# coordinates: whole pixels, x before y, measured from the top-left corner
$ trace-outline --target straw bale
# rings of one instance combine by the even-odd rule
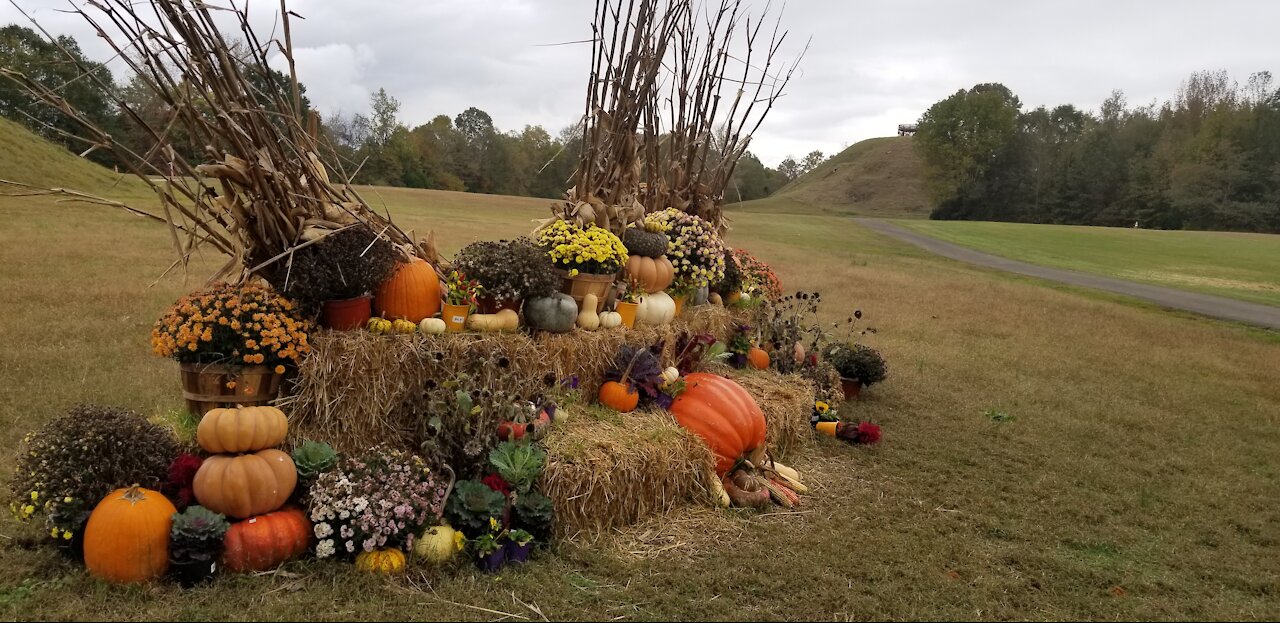
[[[811,448],[813,444],[813,432],[810,425],[814,396],[814,384],[809,380],[797,374],[780,374],[771,370],[745,370],[730,372],[727,376],[743,386],[756,401],[765,415],[766,423],[766,440],[770,451],[777,460],[785,461]]]
[[[653,515],[660,515],[688,505],[708,506],[712,503],[708,484],[714,476],[714,458],[707,446],[693,434],[678,425],[668,413],[656,410],[622,414],[599,408],[579,407],[574,409],[569,422],[554,428],[544,441],[549,457],[541,488],[554,502],[556,513],[557,531],[565,536],[580,537],[631,524]]]

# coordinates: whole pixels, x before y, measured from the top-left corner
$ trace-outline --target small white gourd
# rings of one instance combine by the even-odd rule
[[[430,317],[428,318],[424,318],[419,325],[419,329],[422,333],[436,335],[443,334],[447,329],[445,322],[439,318]]]
[[[599,315],[599,324],[601,328],[609,329],[619,327],[622,323],[622,319],[620,314],[616,312],[604,312]]]

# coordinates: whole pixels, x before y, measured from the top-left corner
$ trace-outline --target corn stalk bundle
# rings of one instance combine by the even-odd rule
[[[594,14],[591,62],[585,104],[583,140],[580,160],[564,200],[552,205],[553,218],[543,222],[544,226],[558,219],[585,225],[594,224],[620,234],[625,227],[642,219],[645,212],[639,197],[643,168],[640,156],[640,128],[646,108],[659,89],[658,82],[669,44],[674,38],[678,23],[688,15],[691,4],[686,0],[597,0]]]
[[[757,19],[743,11],[741,0],[719,0],[719,5],[707,4],[681,14],[672,47],[665,99],[654,96],[645,107],[645,127],[664,129],[663,133],[647,132],[643,158],[647,182],[642,199],[646,212],[672,207],[703,218],[722,230],[725,226],[722,205],[738,161],[745,154],[752,136],[784,92],[802,57],[803,51],[789,64],[782,63],[780,52],[789,32],[780,30],[781,15],[770,21],[768,4]]]
[[[91,0],[72,10],[86,20],[171,112],[163,127],[150,123],[118,95],[114,103],[155,145],[144,153],[117,141],[59,95],[59,86],[39,84],[18,71],[0,68],[0,73],[16,82],[31,95],[77,122],[84,136],[63,135],[89,144],[88,151],[103,149],[113,152],[128,170],[149,185],[160,197],[159,211],[148,211],[107,200],[100,201],[167,223],[178,259],[173,266],[184,266],[200,247],[210,246],[231,257],[212,278],[243,282],[277,261],[288,261],[294,251],[353,225],[365,224],[401,249],[406,255],[435,260],[431,243],[420,244],[382,215],[375,213],[348,181],[331,179],[329,171],[342,172],[340,161],[317,139],[317,119],[302,120],[290,32],[290,10],[280,1],[283,41],[273,37],[263,42],[250,25],[247,8],[213,6],[197,0]],[[291,93],[254,86],[276,84],[267,57],[277,51],[289,65]],[[172,136],[179,130],[203,147],[203,160],[194,163],[181,156]],[[230,16],[244,45],[233,46],[215,24],[214,13]],[[101,80],[84,66],[81,79]],[[69,193],[81,199],[98,199],[82,193]]]

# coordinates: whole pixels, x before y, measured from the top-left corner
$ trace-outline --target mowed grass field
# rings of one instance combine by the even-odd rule
[[[822,442],[813,456],[797,463],[814,489],[799,512],[761,515],[738,511],[681,513],[620,534],[562,544],[521,569],[490,578],[472,570],[416,571],[399,580],[364,576],[342,563],[295,562],[268,576],[221,577],[210,587],[185,591],[168,584],[123,588],[101,584],[48,548],[31,547],[40,529],[0,518],[0,617],[7,619],[448,619],[481,620],[601,619],[1268,619],[1280,617],[1280,340],[1273,334],[1136,307],[1011,279],[940,260],[836,217],[737,213],[730,242],[774,264],[789,289],[822,290],[830,320],[861,308],[892,371],[888,380],[845,408],[884,427],[884,441],[871,449]],[[203,257],[183,275],[156,278],[173,259],[164,227],[108,208],[56,203],[47,198],[0,198],[0,470],[7,474],[22,435],[78,401],[117,404],[159,417],[181,405],[175,363],[151,357],[146,339],[152,322],[176,296],[199,285],[221,258]],[[371,188],[364,195],[420,235],[434,228],[442,248],[451,252],[472,239],[519,235],[547,213],[545,200]],[[1001,423],[985,415],[990,409],[1008,414]]]
[[[1038,264],[1092,273],[1179,289],[1190,290],[1272,305],[1280,305],[1280,235],[1224,232],[1172,231],[1119,228],[987,222],[903,220],[894,223],[940,239],[996,255]]]

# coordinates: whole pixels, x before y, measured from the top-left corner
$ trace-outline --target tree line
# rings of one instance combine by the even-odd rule
[[[1024,111],[1017,95],[998,83],[980,84],[935,103],[921,118],[914,142],[923,160],[930,192],[936,205],[931,218],[1186,229],[1280,232],[1280,91],[1269,72],[1254,73],[1242,86],[1224,71],[1196,71],[1181,84],[1173,98],[1160,104],[1130,106],[1122,91],[1113,91],[1096,112],[1081,110],[1070,104]]]
[[[339,113],[321,120],[320,129],[354,183],[556,198],[563,194],[576,165],[581,144],[579,125],[571,124],[553,135],[540,125],[527,125],[518,130],[501,131],[487,112],[473,106],[455,116],[441,115],[413,128],[401,120],[401,102],[382,88],[372,95],[368,111],[354,114]],[[135,75],[117,83],[106,66],[87,59],[73,37],[60,36],[51,42],[29,28],[14,24],[0,28],[0,66],[16,69],[45,85],[59,88],[62,95],[120,142],[162,168],[172,155],[156,148],[156,138],[146,134],[116,102],[121,100],[153,127],[164,127],[175,112]],[[15,84],[0,78],[0,115],[20,123],[47,138],[108,167],[116,163],[106,150],[85,152],[85,146],[73,138],[78,128],[56,111],[33,100]],[[726,202],[764,198],[820,163],[824,156],[816,151],[799,160],[789,157],[772,169],[748,151],[737,166]],[[269,76],[251,76],[257,93],[292,92],[291,79],[278,71]],[[170,132],[173,147],[189,159],[200,160],[203,145],[194,137],[176,136]],[[299,85],[301,108],[305,116],[312,109],[304,85]],[[83,77],[81,66],[89,68],[107,88]]]

